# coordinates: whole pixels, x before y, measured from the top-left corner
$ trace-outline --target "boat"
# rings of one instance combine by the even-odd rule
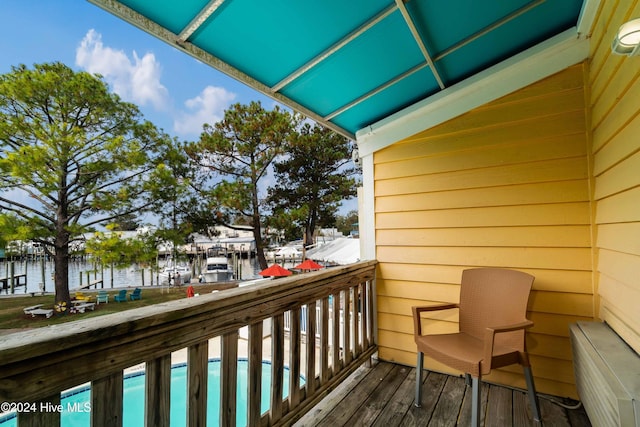
[[[169,263],[159,274],[159,281],[160,285],[167,285],[171,286],[178,285],[187,284],[191,282],[191,269],[189,265],[183,264],[174,265]]]
[[[230,268],[227,256],[222,256],[213,249],[215,248],[210,248],[207,252],[207,256],[204,270],[202,273],[202,281],[207,282],[212,282],[225,281],[231,279],[234,271]]]

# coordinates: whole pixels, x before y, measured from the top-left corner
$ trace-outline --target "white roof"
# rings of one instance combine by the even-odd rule
[[[340,238],[307,251],[306,256],[312,260],[327,263],[331,263],[340,265],[344,265],[354,263],[360,261],[360,243],[358,238]]]

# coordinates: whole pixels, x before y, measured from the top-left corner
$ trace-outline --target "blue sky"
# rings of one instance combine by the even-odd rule
[[[75,69],[101,74],[110,87],[124,99],[139,106],[145,118],[171,135],[186,141],[198,140],[203,123],[214,123],[222,118],[225,110],[233,103],[247,104],[254,99],[270,110],[276,102],[243,84],[177,50],[164,42],[127,23],[85,0],[0,0],[0,74],[10,72],[12,66],[59,61]],[[357,208],[356,198],[343,203],[339,213],[344,214]]]
[[[197,140],[204,122],[213,123],[221,118],[225,109],[235,102],[248,103],[253,100],[260,100],[265,108],[272,108],[274,101],[223,74],[84,0],[0,0],[0,73],[10,72],[12,66],[23,64],[30,66],[36,63],[60,61],[75,69],[102,74],[112,89],[124,99],[138,105],[146,118],[169,133],[183,140]]]

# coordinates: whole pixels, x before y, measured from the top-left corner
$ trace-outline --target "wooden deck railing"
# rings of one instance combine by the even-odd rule
[[[60,405],[62,391],[87,382],[91,382],[91,418],[93,426],[121,426],[123,422],[123,370],[144,362],[146,367],[145,422],[147,426],[170,425],[171,352],[187,348],[187,426],[205,426],[207,418],[207,395],[212,392],[220,396],[220,426],[236,426],[236,410],[246,411],[247,426],[288,425],[307,411],[375,352],[373,325],[373,305],[375,261],[366,261],[347,266],[337,267],[201,296],[4,336],[0,341],[0,401],[33,403],[37,410],[42,404]],[[238,345],[242,328],[248,328],[246,343],[248,364],[247,408],[236,408]],[[207,390],[209,339],[220,338],[220,390]],[[60,412],[37,411],[18,413],[19,426],[60,425]],[[261,412],[262,363],[266,345],[270,345],[271,383],[269,411]],[[283,399],[283,372],[289,367],[289,394]],[[301,334],[301,314],[304,305],[306,334]],[[285,315],[290,318],[285,332]]]

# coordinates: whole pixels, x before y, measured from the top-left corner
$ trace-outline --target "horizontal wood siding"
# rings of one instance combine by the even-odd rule
[[[593,112],[592,117],[593,146],[596,212],[598,260],[597,264],[599,305],[599,317],[609,323],[635,351],[640,352],[640,245],[640,137],[640,58],[614,55],[609,48],[617,30],[624,22],[640,16],[640,1],[603,1],[592,36],[589,81],[591,87],[590,100]]]
[[[376,235],[378,270],[379,353],[382,359],[415,366],[415,347],[410,306],[440,302],[458,302],[461,272],[464,268],[486,266],[513,268],[533,274],[536,278],[529,302],[529,317],[537,323],[527,338],[538,388],[543,392],[576,397],[567,325],[573,321],[593,319],[594,312],[592,261],[592,210],[589,181],[589,154],[584,85],[587,65],[581,64],[378,152],[374,155]],[[440,333],[457,331],[457,311],[431,313],[423,325],[427,332]],[[519,367],[500,369],[487,380],[525,386]],[[452,370],[428,360],[425,366],[448,372]]]

